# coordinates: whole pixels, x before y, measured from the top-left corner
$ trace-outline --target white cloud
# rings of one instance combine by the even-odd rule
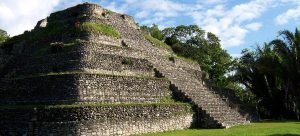
[[[147,18],[145,17],[149,16],[149,12],[144,11],[140,11],[142,12],[139,12],[136,14],[135,15],[136,18]]]
[[[277,25],[283,25],[287,24],[291,21],[299,21],[300,17],[300,1],[298,0],[280,0],[280,6],[285,7],[288,5],[293,5],[292,7],[288,9],[284,12],[278,15],[274,20]]]
[[[229,0],[204,0],[206,1],[202,0],[201,0],[196,1],[202,5],[209,5],[222,4],[227,2]]]
[[[252,31],[256,31],[260,29],[262,26],[262,24],[260,23],[254,22],[256,23],[251,23],[246,25],[245,28],[246,28]]]
[[[107,0],[99,0],[98,3],[107,8],[117,12],[131,14],[138,20],[140,24],[145,25],[158,24],[160,28],[163,28],[178,25],[181,17],[189,17],[193,19],[190,24],[195,23],[205,30],[215,33],[221,40],[223,47],[227,48],[243,44],[248,33],[261,29],[263,25],[262,23],[257,21],[262,14],[270,8],[278,6],[283,6],[287,3],[294,3],[295,6],[278,16],[276,19],[277,24],[283,24],[287,23],[291,20],[297,20],[300,16],[300,0],[282,0],[278,1],[274,0],[253,0],[235,5],[230,5],[228,0],[212,0],[206,1],[200,0],[186,3],[173,0],[123,0],[119,2]],[[89,0],[12,0],[0,0],[0,28],[6,30],[11,35],[21,34],[25,30],[29,30],[33,28],[38,20],[46,17],[53,11],[75,5],[84,1],[91,1]]]
[[[259,18],[262,14],[262,13],[266,11],[274,0],[254,0],[249,2],[236,5],[229,9],[226,9],[226,6],[222,4],[217,5],[209,9],[201,10],[197,10],[190,13],[191,17],[193,18],[194,22],[204,29],[204,30],[212,32],[219,36],[222,44],[224,48],[236,46],[243,44],[247,33],[259,30],[263,24],[251,22]]]
[[[117,3],[115,2],[111,2],[107,4],[104,4],[106,1],[99,2],[107,6],[104,7],[118,12],[125,13],[133,12],[134,17],[139,20],[142,25],[150,25],[154,23],[157,24],[167,26],[171,25],[175,22],[173,21],[168,20],[168,18],[173,17],[177,17],[183,14],[187,11],[192,9],[189,8],[192,6],[181,3],[180,3],[170,0],[145,0],[141,1],[137,0],[125,0],[122,2]]]
[[[290,9],[283,13],[277,16],[275,20],[278,25],[282,25],[286,24],[290,21],[292,20],[296,20],[300,18],[300,3],[298,6],[292,9]]]
[[[274,0],[252,0],[252,1],[236,5],[230,8],[227,8],[228,0],[211,0],[207,1],[199,0],[193,3],[183,3],[170,0],[145,0],[141,1],[137,0],[124,0],[123,3],[110,2],[106,8],[121,10],[126,13],[132,13],[137,20],[143,25],[158,24],[162,28],[173,26],[176,24],[177,19],[184,16],[188,16],[192,18],[193,22],[195,23],[205,30],[212,32],[219,36],[221,40],[222,44],[224,48],[238,46],[244,43],[245,38],[248,33],[254,31],[258,31],[262,27],[262,23],[255,22],[255,19],[258,19],[261,15],[264,12],[273,5]]]
[[[38,20],[39,20],[46,17],[53,9],[53,8],[59,4],[59,0],[7,0],[1,0],[0,5],[0,28],[6,30],[11,36],[23,33],[24,30],[29,30],[33,28]]]
[[[116,4],[118,3],[114,2],[112,2],[107,6],[106,7],[106,8],[111,10],[115,12],[121,13],[125,13],[127,8],[127,5],[124,5],[120,6]]]
[[[56,10],[63,10],[63,9],[71,7],[84,2],[87,0],[59,0],[59,4],[53,9]]]

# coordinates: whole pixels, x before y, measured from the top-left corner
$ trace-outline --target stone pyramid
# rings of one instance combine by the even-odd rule
[[[236,125],[249,123],[250,115],[240,108],[239,104],[223,90],[216,89],[204,84],[201,77],[202,73],[198,64],[178,57],[166,46],[142,31],[131,16],[116,13],[94,4],[86,3],[53,13],[48,17],[38,22],[35,28],[11,39],[3,45],[0,54],[0,135],[97,135],[101,136],[116,135],[127,135],[183,129],[193,127],[218,128],[226,128]]]

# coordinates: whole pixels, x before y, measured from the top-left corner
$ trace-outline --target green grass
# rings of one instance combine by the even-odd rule
[[[253,123],[249,125],[245,125],[233,127],[228,129],[190,129],[186,130],[174,131],[159,133],[141,135],[144,136],[300,136],[300,122],[278,122],[272,121],[274,122],[263,122]]]
[[[83,22],[80,26],[79,28],[67,26],[65,22],[56,22],[54,23],[50,23],[47,27],[43,28],[34,29],[30,31],[26,31],[22,34],[17,36],[15,36],[7,40],[1,47],[8,51],[11,51],[14,44],[17,43],[21,42],[25,40],[29,43],[33,43],[38,41],[42,43],[45,43],[53,41],[57,41],[61,39],[70,35],[74,37],[80,37],[80,34],[86,32],[91,32],[93,33],[106,35],[115,38],[119,38],[121,37],[120,33],[111,26],[109,25],[96,23],[94,22]]]
[[[160,98],[160,102],[175,102],[175,100],[170,96],[165,96]]]
[[[120,38],[121,37],[119,32],[112,27],[112,26],[104,24],[101,24],[93,22],[86,22],[82,23],[81,27],[83,30],[90,31],[94,33],[100,34],[104,34],[104,35],[116,38]]]
[[[163,42],[162,42],[159,40],[155,38],[154,38],[151,36],[147,34],[144,34],[144,37],[155,46],[163,48],[168,50],[172,50],[172,48],[168,45]]]
[[[174,55],[175,58],[183,60],[187,62],[189,62],[193,63],[198,64],[197,61],[193,60],[189,58],[184,57],[182,56]]]

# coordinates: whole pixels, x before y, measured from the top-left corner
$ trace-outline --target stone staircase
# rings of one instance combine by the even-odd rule
[[[197,123],[202,125],[199,127],[213,128],[219,127],[226,128],[237,125],[250,123],[250,121],[235,109],[229,106],[230,104],[224,100],[223,100],[222,96],[215,92],[209,87],[203,84],[203,81],[196,75],[186,70],[181,66],[176,65],[173,61],[169,61],[168,56],[173,55],[172,51],[153,46],[150,42],[145,39],[142,32],[135,29],[129,28],[123,28],[119,30],[122,33],[124,41],[132,48],[135,48],[139,50],[139,57],[146,59],[151,63],[156,71],[156,75],[161,76],[168,78],[175,89],[180,95],[183,95],[184,99],[193,104],[197,108],[193,110],[198,112],[196,126],[198,126]],[[123,24],[113,24],[114,27],[119,29]],[[197,69],[193,69],[196,67],[192,65],[191,69],[201,72],[199,65]],[[129,35],[126,33],[123,34],[122,32],[127,32],[129,31],[137,35]]]
[[[205,123],[200,127],[221,127],[228,128],[237,125],[251,123],[237,111],[231,108],[226,101],[223,100],[222,97],[211,90],[200,81],[194,77],[189,73],[179,68],[168,66],[170,62],[161,60],[159,64],[154,60],[150,61],[156,66],[156,70],[163,76],[169,79],[175,88],[175,91],[179,91],[182,94],[193,104],[207,115],[209,119],[206,119]],[[199,117],[200,120],[203,119],[203,117]],[[211,120],[208,123],[207,120]]]
[[[162,51],[158,51],[159,49],[152,49],[156,47],[153,47],[148,41],[141,39],[137,41],[144,41],[136,44],[141,44],[139,45],[135,45],[136,47],[139,46],[139,48],[143,47],[147,52],[142,51],[143,53],[141,57],[147,59],[151,63],[152,63],[157,75],[162,76],[168,78],[173,86],[173,91],[175,91],[184,97],[185,100],[191,103],[196,107],[195,111],[198,112],[196,124],[194,124],[198,127],[215,128],[221,127],[222,128],[228,128],[236,125],[247,124],[251,122],[237,110],[230,106],[229,101],[223,100],[223,96],[220,95],[211,88],[204,84],[202,80],[196,75],[175,64],[166,57],[173,53],[167,54]],[[194,69],[194,67],[190,67],[195,71],[201,72],[199,65],[199,69]]]

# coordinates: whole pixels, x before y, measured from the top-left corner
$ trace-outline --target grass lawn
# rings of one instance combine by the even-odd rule
[[[159,133],[150,134],[142,135],[143,136],[300,136],[300,122],[261,122],[257,123],[253,123],[249,125],[238,126],[227,129],[190,129],[186,130],[174,131]]]

